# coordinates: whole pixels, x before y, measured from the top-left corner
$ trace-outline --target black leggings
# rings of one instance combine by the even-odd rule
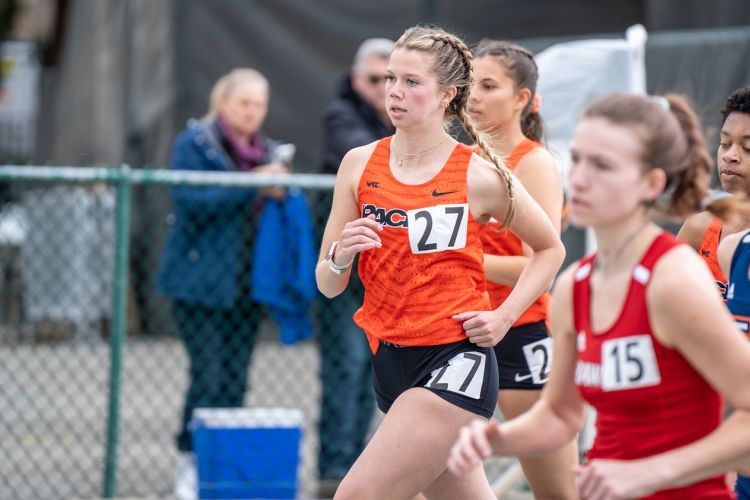
[[[190,365],[190,378],[183,411],[181,427],[176,440],[179,451],[191,451],[193,447],[191,434],[188,425],[195,408],[242,407],[247,388],[248,370],[255,343],[260,316],[259,306],[248,299],[241,301],[230,309],[215,309],[179,301],[173,303],[174,316],[189,357]]]

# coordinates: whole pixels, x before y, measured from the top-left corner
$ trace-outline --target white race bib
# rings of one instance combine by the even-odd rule
[[[449,364],[435,370],[431,373],[431,377],[425,386],[429,388],[451,391],[474,399],[479,399],[485,375],[486,354],[479,352],[465,352],[457,355],[450,360]]]
[[[415,254],[423,254],[464,248],[466,244],[468,221],[468,203],[462,204],[450,204],[416,209],[407,211],[408,229],[411,251]]]
[[[523,351],[532,380],[536,384],[541,384],[546,383],[549,377],[552,354],[552,339],[548,337],[546,338],[523,346]]]
[[[605,341],[602,345],[601,354],[602,378],[602,391],[608,391],[623,390],[658,385],[661,381],[652,341],[652,337],[648,335],[637,335]]]

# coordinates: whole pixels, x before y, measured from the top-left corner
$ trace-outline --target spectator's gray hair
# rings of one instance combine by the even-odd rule
[[[361,67],[368,58],[375,56],[388,59],[394,47],[395,42],[386,38],[371,38],[365,40],[359,47],[354,58],[353,69],[360,69]]]
[[[219,101],[228,96],[239,83],[250,83],[257,84],[264,87],[268,90],[269,85],[268,81],[262,73],[252,68],[236,68],[231,71],[220,78],[214,85],[211,92],[209,100],[209,109],[205,118],[211,119],[216,117],[218,113],[218,107]]]

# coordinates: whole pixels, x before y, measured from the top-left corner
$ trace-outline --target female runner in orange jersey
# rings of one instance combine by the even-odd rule
[[[539,111],[540,97],[537,93],[538,70],[532,53],[517,44],[505,41],[482,40],[474,52],[475,76],[468,103],[468,112],[478,128],[487,134],[495,150],[504,156],[507,165],[547,214],[556,229],[560,230],[563,196],[560,176],[554,160],[542,145],[543,124]],[[494,347],[498,363],[500,386],[498,402],[505,418],[513,418],[528,410],[538,399],[549,374],[552,352],[547,322],[548,296],[545,292],[519,318],[501,341]],[[492,307],[498,307],[511,292],[528,259],[529,249],[517,236],[500,228],[498,222],[490,222],[481,227],[480,236],[485,253],[484,265]],[[569,445],[540,458],[520,460],[521,466],[536,499],[572,499],[576,497],[571,467],[577,463],[577,446],[572,440]]]
[[[497,367],[493,347],[528,306],[548,288],[564,256],[564,249],[549,218],[488,147],[467,116],[466,105],[473,73],[472,54],[460,38],[435,28],[415,27],[406,31],[398,41],[389,61],[385,84],[387,111],[397,130],[393,136],[349,152],[338,171],[331,213],[326,227],[316,276],[320,291],[331,298],[346,288],[354,257],[359,254],[358,270],[365,288],[365,300],[354,319],[366,333],[371,346],[377,403],[386,414],[373,438],[339,486],[335,499],[408,499],[421,492],[429,498],[494,498],[483,470],[458,477],[446,470],[446,459],[460,428],[478,415],[488,420],[495,408],[498,385]],[[494,217],[521,237],[533,251],[513,293],[497,310],[489,308],[478,224]],[[446,123],[455,116],[492,161],[485,160],[446,134]]]
[[[500,425],[479,420],[464,428],[451,453],[449,468],[456,473],[471,471],[489,454],[532,456],[550,451],[568,442],[583,426],[585,400],[597,409],[597,434],[586,463],[578,468],[577,487],[582,499],[646,498],[732,498],[720,472],[747,464],[750,442],[750,346],[739,334],[715,289],[708,268],[696,253],[649,220],[656,209],[677,215],[695,211],[706,192],[710,162],[699,152],[705,147],[694,112],[682,97],[655,98],[631,94],[616,94],[598,100],[586,109],[574,135],[568,183],[571,220],[577,225],[593,227],[599,250],[562,273],[553,291],[550,313],[555,357],[549,382],[539,402],[522,416]],[[721,394],[737,410],[721,423]]]

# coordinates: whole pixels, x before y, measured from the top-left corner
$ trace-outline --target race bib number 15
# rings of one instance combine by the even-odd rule
[[[411,251],[415,254],[430,253],[464,248],[466,243],[468,220],[468,204],[448,204],[411,210],[407,211],[408,229]]]
[[[608,391],[623,390],[658,385],[661,380],[652,342],[651,335],[637,335],[635,336],[619,338],[603,342],[601,350],[602,364],[602,391]]]

